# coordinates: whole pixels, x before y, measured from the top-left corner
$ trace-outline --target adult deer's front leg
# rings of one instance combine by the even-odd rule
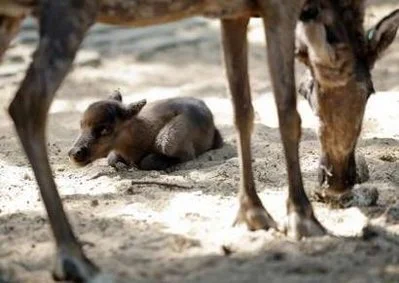
[[[250,230],[276,228],[275,222],[264,208],[261,201],[256,193],[252,170],[251,145],[251,136],[252,132],[254,115],[251,100],[248,72],[247,51],[247,27],[249,19],[245,18],[244,19],[228,20],[222,20],[222,41],[224,49],[225,63],[234,110],[235,123],[238,134],[238,149],[240,161],[241,181],[239,192],[239,198],[240,206],[236,222],[244,222]]]
[[[10,106],[9,110],[22,144],[34,171],[47,212],[56,243],[57,253],[55,277],[59,279],[65,279],[77,282],[85,282],[97,276],[99,269],[87,259],[74,235],[63,209],[61,201],[52,174],[47,155],[45,131],[47,114],[55,93],[63,80],[72,63],[84,35],[95,19],[97,1],[93,0],[75,1],[44,1],[40,8],[40,40],[38,48],[34,55],[33,61],[29,68],[20,88]]]
[[[269,67],[272,79],[273,88],[278,111],[280,131],[287,164],[289,191],[287,206],[288,219],[287,226],[287,233],[297,239],[304,237],[324,234],[325,230],[314,216],[312,207],[304,191],[299,161],[299,154],[298,150],[301,132],[301,120],[296,108],[296,97],[294,73],[294,33],[301,6],[297,2],[301,1],[270,1],[258,0],[263,12],[268,50]]]

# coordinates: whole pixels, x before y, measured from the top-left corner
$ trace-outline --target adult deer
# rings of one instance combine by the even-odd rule
[[[10,113],[25,151],[34,171],[49,218],[56,244],[57,253],[55,273],[56,278],[84,282],[96,279],[100,274],[99,268],[86,258],[69,224],[53,179],[46,151],[45,132],[47,113],[56,92],[70,68],[79,47],[88,29],[97,21],[105,23],[138,26],[159,24],[199,15],[221,19],[222,38],[227,75],[234,106],[235,122],[238,134],[238,148],[240,159],[241,181],[239,192],[239,209],[237,221],[245,223],[249,229],[265,229],[278,226],[263,206],[256,192],[252,173],[250,144],[253,116],[248,75],[246,31],[250,16],[262,17],[265,26],[269,64],[274,92],[278,110],[280,129],[287,165],[289,192],[287,205],[288,211],[287,231],[296,238],[324,234],[325,230],[314,217],[312,208],[303,188],[298,152],[298,147],[300,136],[300,118],[296,108],[296,99],[294,73],[294,48],[295,28],[304,0],[167,0],[163,1],[153,0],[140,1],[118,0],[1,0],[0,5],[0,56],[4,53],[10,41],[18,31],[21,21],[28,15],[36,15],[40,24],[40,40],[27,74],[9,108]],[[334,8],[333,15],[339,17],[339,11]],[[345,26],[342,22],[339,26],[345,30]],[[309,40],[308,47],[315,43]]]

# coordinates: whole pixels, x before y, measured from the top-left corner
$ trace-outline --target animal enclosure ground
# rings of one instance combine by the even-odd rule
[[[247,232],[243,227],[231,228],[238,206],[236,195],[239,177],[232,113],[221,59],[218,23],[199,19],[192,19],[170,25],[141,29],[126,29],[96,26],[88,36],[73,70],[61,88],[51,110],[48,128],[48,147],[55,178],[72,223],[89,257],[105,270],[138,282],[399,282],[399,94],[399,37],[373,72],[377,93],[370,98],[358,150],[369,164],[370,180],[361,186],[378,189],[379,198],[376,206],[333,209],[313,200],[316,215],[326,227],[340,237],[327,236],[295,242],[274,231]],[[210,152],[169,172],[126,170],[115,171],[102,160],[84,168],[76,168],[68,161],[67,152],[78,132],[80,115],[89,103],[107,96],[116,88],[120,88],[127,103],[144,98],[152,100],[174,96],[193,96],[204,99],[215,115],[217,125],[225,139],[225,147]],[[0,111],[0,282],[53,282],[49,272],[53,257],[52,238],[34,177],[22,152],[6,111]],[[249,37],[251,44],[250,60],[252,89],[256,114],[256,126],[252,142],[255,181],[264,204],[279,223],[283,223],[285,211],[286,170],[279,137],[276,112],[272,96],[261,26],[259,21],[252,21]],[[5,109],[23,76],[36,40],[34,25],[27,21],[20,37],[7,53],[0,71],[1,109]],[[305,101],[300,98],[299,105],[303,121],[303,131],[301,147],[301,163],[306,189],[316,187],[319,150],[315,130],[316,121]],[[379,1],[380,5],[371,7],[366,21],[370,24],[395,7],[394,1]],[[302,69],[298,66],[298,79]]]

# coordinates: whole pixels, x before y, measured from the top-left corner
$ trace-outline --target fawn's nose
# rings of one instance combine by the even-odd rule
[[[75,161],[76,162],[82,162],[86,161],[86,160],[88,156],[88,152],[89,152],[87,147],[73,147],[68,153],[69,157]]]

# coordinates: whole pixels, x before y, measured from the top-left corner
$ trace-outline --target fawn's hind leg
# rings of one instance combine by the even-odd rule
[[[222,20],[222,40],[224,51],[225,62],[231,95],[233,102],[235,123],[238,134],[238,149],[240,162],[241,182],[239,192],[239,198],[240,206],[236,222],[244,222],[250,230],[276,228],[275,222],[264,208],[260,199],[256,192],[255,187],[252,170],[251,145],[251,138],[254,116],[249,84],[247,54],[247,27],[249,20],[247,17],[242,19],[226,20]]]
[[[315,217],[313,213],[313,210],[304,190],[299,160],[299,144],[301,132],[301,120],[296,108],[296,94],[294,72],[294,55],[295,29],[297,20],[304,1],[290,1],[290,0],[275,2],[262,0],[258,0],[263,15],[267,42],[269,65],[274,94],[278,110],[279,122],[279,127],[285,154],[288,175],[289,191],[287,206],[288,217],[287,228],[288,234],[298,239],[304,237],[325,234],[325,230]]]
[[[47,154],[45,130],[48,110],[54,97],[56,91],[62,82],[71,65],[85,33],[95,20],[97,0],[65,1],[44,1],[41,6],[40,21],[40,40],[38,48],[34,55],[33,60],[21,85],[9,108],[9,112],[13,120],[21,142],[34,171],[47,212],[57,248],[56,268],[54,274],[57,279],[64,279],[79,282],[86,282],[98,275],[99,269],[87,259],[70,226],[54,181]]]
[[[190,122],[186,116],[182,115],[177,115],[179,116],[174,117],[170,122],[163,127],[157,136],[155,142],[155,146],[160,154],[164,155],[168,157],[175,158],[183,162],[194,159],[196,157],[196,153],[193,145],[192,126]]]
[[[155,140],[155,147],[158,153],[152,153],[144,157],[139,164],[139,168],[143,170],[164,170],[179,163],[194,159],[196,155],[190,135],[190,123],[184,115],[177,115],[167,124],[159,132]]]

